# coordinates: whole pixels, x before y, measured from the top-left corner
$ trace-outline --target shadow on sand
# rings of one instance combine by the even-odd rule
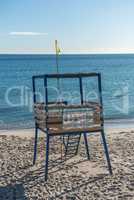
[[[24,189],[23,184],[12,184],[11,186],[11,184],[6,186],[0,187],[0,200],[17,200],[19,199],[24,200],[28,200],[25,195],[25,193]]]
[[[31,165],[27,166],[26,166],[21,169],[22,171],[26,169],[32,169],[26,173],[16,180],[16,181],[20,183],[21,184],[16,184],[12,183],[12,185],[8,185],[4,187],[0,187],[0,200],[19,200],[17,199],[24,200],[28,200],[28,199],[25,195],[25,191],[23,185],[24,185],[30,189],[33,189],[39,182],[45,188],[47,192],[49,197],[53,200],[53,197],[51,197],[51,186],[49,189],[48,184],[49,182],[49,185],[54,184],[56,184],[54,178],[56,173],[59,171],[70,169],[76,165],[76,167],[79,163],[86,162],[88,160],[74,161],[68,164],[62,168],[62,165],[63,163],[64,166],[64,162],[62,163],[57,159],[54,161],[50,161],[50,166],[49,170],[50,170],[49,174],[49,178],[48,182],[45,182],[45,179],[44,174],[45,168],[44,166],[38,167],[35,169],[30,168],[32,167]],[[85,181],[81,176],[79,179],[79,184],[75,187],[73,187],[73,191],[78,190],[82,187],[86,186],[93,183],[93,182],[97,182],[102,179],[103,179],[108,175],[106,174],[100,174],[94,177],[85,177]],[[71,192],[72,192],[72,189],[68,189],[67,191],[61,192],[57,195],[56,195],[54,199],[59,199]],[[7,177],[7,173],[5,176],[1,176],[0,178],[4,178],[5,180]],[[74,183],[75,185],[75,180]],[[52,169],[53,167],[53,171]]]

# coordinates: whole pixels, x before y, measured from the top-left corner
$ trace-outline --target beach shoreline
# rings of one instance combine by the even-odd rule
[[[134,121],[132,120],[127,121],[124,119],[123,121],[117,122],[116,120],[112,120],[111,122],[111,120],[104,123],[104,128],[105,132],[109,134],[115,132],[113,133],[118,133],[123,131],[126,132],[133,132],[134,130]],[[4,135],[8,136],[12,135],[22,137],[34,137],[34,130],[36,129],[32,128],[19,128],[21,129],[17,128],[19,129],[0,129],[0,135]],[[41,137],[45,135],[46,134],[41,131],[39,131],[39,137]]]

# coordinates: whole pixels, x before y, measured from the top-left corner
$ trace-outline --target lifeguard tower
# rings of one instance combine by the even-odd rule
[[[34,103],[35,123],[35,132],[34,155],[33,164],[35,164],[37,154],[37,150],[38,130],[44,131],[46,139],[46,144],[45,175],[45,181],[47,181],[48,175],[49,154],[50,140],[51,137],[61,136],[63,139],[63,144],[65,148],[64,156],[72,152],[76,155],[78,152],[81,136],[84,136],[85,146],[87,154],[87,157],[90,161],[90,157],[87,137],[88,133],[100,132],[102,139],[106,156],[107,163],[108,165],[109,173],[112,174],[112,169],[109,156],[108,149],[105,137],[104,129],[103,108],[102,98],[101,77],[101,73],[76,73],[72,74],[49,74],[33,76],[32,78],[33,84],[33,99]],[[68,86],[71,85],[73,91],[77,90],[77,94],[75,95],[76,101],[73,101],[73,96],[69,101],[66,95],[60,95],[63,93],[65,94],[65,90],[71,93],[71,91]],[[97,96],[97,100],[90,100],[90,93],[91,95],[90,86],[90,82],[96,92]],[[38,82],[44,93],[43,99],[39,100],[38,98],[39,94],[38,87],[39,89]],[[57,80],[61,88],[56,88]],[[85,98],[86,94],[89,98]]]

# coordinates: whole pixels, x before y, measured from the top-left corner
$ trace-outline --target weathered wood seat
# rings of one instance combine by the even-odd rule
[[[43,103],[35,103],[34,106],[35,118],[36,124],[38,128],[45,132],[48,128],[50,136],[51,135],[55,134],[58,135],[66,133],[68,134],[70,133],[87,132],[93,132],[101,130],[101,120],[100,113],[101,107],[98,103],[92,102],[85,102],[84,104],[80,105],[75,105],[55,104],[47,105],[47,106]]]

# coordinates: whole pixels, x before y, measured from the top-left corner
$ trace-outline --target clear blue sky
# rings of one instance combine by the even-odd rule
[[[60,43],[61,48],[63,53],[111,53],[115,52],[119,53],[123,52],[124,53],[134,52],[134,0],[5,0],[0,2],[0,52],[9,52],[13,53],[17,52],[28,53],[32,52],[39,53],[54,53],[54,40],[57,39]]]

